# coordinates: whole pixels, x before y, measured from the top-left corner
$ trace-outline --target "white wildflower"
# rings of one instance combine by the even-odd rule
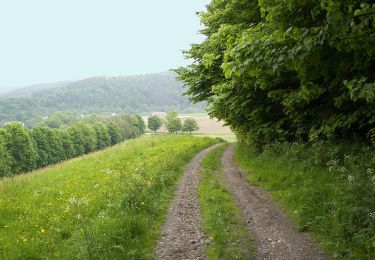
[[[353,182],[355,181],[355,177],[351,175],[348,175],[348,181]]]
[[[77,199],[74,197],[72,197],[68,199],[68,202],[73,205],[76,204],[77,204]]]

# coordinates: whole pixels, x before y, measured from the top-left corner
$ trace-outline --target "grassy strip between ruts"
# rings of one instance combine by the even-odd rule
[[[25,175],[0,181],[0,259],[147,259],[151,259],[156,242],[178,179],[181,175],[185,164],[199,151],[218,141],[213,139],[188,137],[168,137],[143,138],[126,142],[111,148],[75,159]]]
[[[235,157],[240,166],[250,173],[248,177],[249,182],[269,190],[274,198],[282,202],[283,208],[296,223],[300,231],[309,232],[330,252],[334,259],[375,259],[375,176],[373,176],[373,157],[371,153],[353,154],[348,153],[344,154],[342,159],[330,160],[326,158],[340,158],[340,155],[330,155],[330,151],[335,151],[336,146],[328,144],[315,144],[311,146],[300,144],[289,144],[278,143],[265,147],[261,154],[255,153],[248,147],[239,144]]]
[[[220,184],[219,176],[221,169],[221,156],[227,145],[223,145],[209,153],[202,163],[204,169],[201,175],[202,179],[199,188],[199,198],[201,206],[202,220],[203,229],[209,238],[207,241],[207,247],[206,254],[209,259],[247,259],[255,254],[252,245],[252,241],[246,227],[242,213],[235,203],[230,193],[224,186]]]

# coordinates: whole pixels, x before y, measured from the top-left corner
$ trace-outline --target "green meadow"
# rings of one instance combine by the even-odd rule
[[[183,172],[183,167],[196,153],[217,141],[213,139],[187,136],[155,136],[128,141],[110,148],[23,175],[0,180],[0,259],[67,259],[71,258],[88,259],[98,258],[107,259],[150,259],[171,199],[174,191],[176,182]]]

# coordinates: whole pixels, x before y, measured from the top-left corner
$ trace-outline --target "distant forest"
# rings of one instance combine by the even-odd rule
[[[132,114],[156,111],[174,111],[187,113],[203,111],[205,106],[202,104],[193,104],[189,102],[188,97],[182,95],[184,92],[183,85],[175,80],[176,74],[172,72],[165,72],[163,73],[134,76],[104,77],[95,77],[79,81],[33,86],[15,91],[5,95],[0,96],[0,124],[14,120],[23,122],[31,120],[32,118],[48,116],[56,112],[85,114],[100,113],[125,113]]]

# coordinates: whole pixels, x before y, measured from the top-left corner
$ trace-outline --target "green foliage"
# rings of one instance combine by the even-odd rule
[[[185,132],[189,132],[191,134],[192,131],[196,131],[200,129],[199,128],[198,124],[196,120],[192,118],[186,118],[184,122],[182,127],[182,131]]]
[[[375,152],[367,147],[347,143],[335,144],[324,142],[317,142],[313,144],[295,143],[275,143],[266,145],[261,154],[254,152],[254,147],[248,147],[241,145],[238,149],[235,156],[238,163],[248,171],[250,182],[270,190],[275,198],[281,200],[282,204],[291,217],[296,221],[300,230],[311,232],[336,259],[375,259],[375,220],[375,176],[374,172],[375,166]]]
[[[100,122],[98,122],[93,125],[94,130],[95,130],[97,142],[97,149],[102,149],[111,145],[111,137],[109,134],[108,128],[102,123]]]
[[[207,38],[200,44],[195,44],[186,52],[187,57],[195,60],[193,64],[177,70],[179,77],[188,87],[187,93],[191,95],[194,101],[206,101],[210,103],[210,115],[227,122],[241,139],[247,142],[263,145],[271,141],[298,141],[357,138],[369,142],[372,129],[375,128],[374,70],[375,58],[375,5],[373,1],[333,0],[280,1],[258,0],[245,1],[239,0],[229,1],[212,0],[206,11],[200,14],[201,21],[206,27],[201,31]]]
[[[111,144],[113,145],[119,143],[122,139],[121,134],[121,130],[115,123],[111,122],[108,125],[108,132],[110,136],[111,140]]]
[[[67,114],[66,113],[56,112],[47,118],[47,120],[43,123],[47,126],[51,128],[58,128],[63,125],[67,125],[72,123],[74,121],[75,117],[75,115],[71,113]]]
[[[133,114],[145,112],[164,111],[168,111],[174,109],[178,111],[187,113],[203,111],[205,106],[202,104],[195,105],[189,102],[187,97],[181,95],[183,92],[182,84],[175,80],[176,74],[172,72],[124,77],[95,77],[74,82],[68,82],[60,84],[54,84],[50,87],[36,88],[28,87],[0,97],[0,125],[9,121],[20,121],[25,122],[27,127],[34,127],[37,123],[36,116],[49,127],[57,128],[62,125],[71,124],[70,115],[76,115],[98,113],[122,113]],[[53,114],[46,119],[41,118]]]
[[[145,133],[146,125],[144,121],[141,116],[137,115],[134,116],[134,122],[135,120],[134,126],[139,130],[140,134],[144,134]]]
[[[197,152],[214,143],[214,139],[174,136],[166,137],[150,137],[133,140],[105,150],[39,170],[35,173],[0,181],[0,259],[42,259],[152,259],[155,246],[178,180],[182,173],[185,165]]]
[[[66,159],[69,159],[74,157],[76,153],[71,135],[70,134],[66,129],[62,129],[62,130],[60,133],[62,139],[62,143],[65,156]]]
[[[148,119],[147,125],[149,129],[155,132],[155,134],[157,130],[160,129],[160,128],[162,124],[162,120],[157,116],[150,116]]]
[[[5,176],[9,176],[13,173],[12,172],[11,168],[14,163],[14,159],[11,154],[9,148],[10,137],[8,133],[3,129],[0,128],[0,178]]]
[[[78,125],[75,124],[68,127],[66,130],[67,131],[73,144],[74,156],[78,156],[84,154],[85,150],[84,143],[85,142],[84,139],[83,133]]]
[[[47,127],[35,127],[31,132],[32,137],[36,151],[38,155],[37,160],[37,166],[39,167],[43,167],[50,164],[51,162],[50,154],[52,149],[50,145],[50,140],[52,131],[51,128]]]
[[[209,238],[206,242],[208,243],[206,253],[208,259],[251,259],[254,253],[252,246],[252,242],[247,229],[244,218],[228,190],[224,186],[220,184],[221,165],[220,160],[226,144],[209,153],[202,163],[204,169],[201,174],[202,180],[199,186],[199,198],[202,215],[202,222],[203,228]]]
[[[119,143],[123,140],[138,137],[144,130],[145,126],[143,120],[138,116],[121,115],[108,118],[101,117],[94,115],[85,117],[79,120],[73,119],[68,116],[59,115],[59,117],[65,117],[75,122],[69,126],[64,125],[58,128],[51,128],[44,125],[37,126],[30,131],[19,123],[11,123],[0,129],[0,166],[2,166],[0,172],[0,177],[7,176],[11,173],[16,174],[32,170],[36,167],[44,167],[59,162]],[[31,146],[28,142],[31,141]]]
[[[7,146],[11,155],[14,159],[11,166],[13,173],[17,173],[29,171],[35,168],[38,155],[34,147],[33,141],[31,136],[29,130],[17,122],[13,122],[4,126],[4,130],[8,133],[8,141]]]
[[[168,112],[166,118],[166,127],[170,134],[171,133],[176,133],[182,129],[182,125],[181,120],[177,117],[177,113],[175,112]]]

